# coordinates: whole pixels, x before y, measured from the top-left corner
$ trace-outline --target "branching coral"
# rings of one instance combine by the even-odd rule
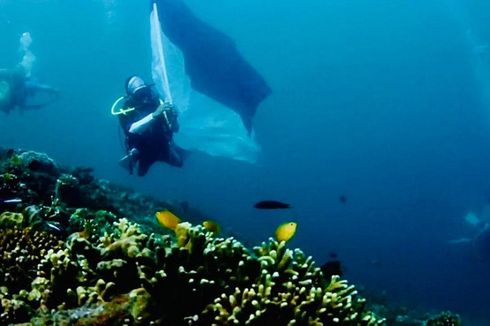
[[[206,306],[222,292],[229,292],[236,287],[251,283],[254,278],[260,274],[260,264],[255,260],[251,259],[249,253],[246,248],[233,238],[214,238],[211,232],[207,232],[200,226],[193,227],[188,223],[182,223],[176,228],[177,243],[158,255],[158,262],[156,271],[146,271],[143,284],[158,304],[154,306],[161,317],[163,322],[174,323],[201,313]],[[172,310],[161,311],[161,307],[172,306]]]
[[[37,266],[49,250],[55,248],[60,248],[62,244],[56,237],[46,232],[36,231],[29,228],[22,229],[18,228],[0,230],[0,286],[5,286],[11,291],[21,290],[25,285],[30,283],[35,278]]]
[[[142,233],[136,224],[130,222],[124,218],[114,223],[115,227],[113,233],[104,235],[101,239],[103,245],[102,256],[121,257],[126,257],[133,258],[141,254],[140,250],[143,248],[148,236]]]
[[[256,247],[255,252],[262,266],[261,275],[256,282],[249,287],[243,288],[236,287],[232,294],[222,293],[204,312],[205,317],[214,316],[212,321],[221,325],[236,324],[262,325],[268,323],[279,325],[307,324],[328,325],[332,324],[351,325],[380,325],[384,321],[364,310],[364,300],[358,297],[354,287],[341,280],[337,276],[332,278],[331,282],[325,288],[322,274],[319,268],[315,267],[311,257],[306,257],[299,249],[293,250],[287,249],[284,242],[279,243],[271,239],[268,243],[263,243],[261,247]]]
[[[261,324],[271,321],[278,325],[335,323],[346,325],[377,325],[383,322],[364,310],[364,301],[358,297],[354,288],[335,276],[327,285],[319,268],[315,267],[313,260],[300,251],[286,248],[285,244],[272,240],[255,249],[253,254],[234,238],[217,238],[200,226],[194,227],[187,223],[179,224],[175,241],[169,235],[145,234],[136,224],[122,218],[113,224],[111,231],[98,238],[84,236],[83,232],[71,234],[63,250],[49,250],[37,266],[37,277],[33,280],[30,291],[23,296],[33,308],[41,307],[39,311],[52,309],[71,311],[83,307],[91,311],[92,318],[97,314],[93,307],[111,307],[111,303],[116,302],[126,307],[129,301],[139,302],[114,316],[109,313],[103,318],[128,318],[133,321],[166,323],[175,324],[186,320],[205,324],[210,323],[224,324],[236,323]]]
[[[35,271],[38,264],[49,249],[54,248],[59,248],[62,243],[54,236],[48,233],[39,231],[34,231],[29,228],[22,229],[18,228],[8,229],[0,231],[0,257],[1,263],[0,268],[2,272],[3,279],[2,284],[12,288],[16,285],[21,286],[25,279],[33,279],[33,271]]]
[[[78,299],[76,293],[76,287],[85,283],[90,276],[89,271],[86,267],[84,256],[77,259],[71,255],[70,250],[66,248],[62,250],[50,250],[38,266],[37,278],[33,282],[30,297],[34,301],[39,302],[40,306],[52,309],[55,308],[59,309],[72,307],[78,305]]]
[[[8,325],[21,322],[28,320],[33,310],[24,300],[10,297],[9,298],[7,288],[3,287],[0,287],[0,325]]]

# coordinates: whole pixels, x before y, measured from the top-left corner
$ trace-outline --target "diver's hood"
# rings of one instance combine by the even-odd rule
[[[126,90],[129,95],[133,95],[139,90],[146,87],[147,86],[141,78],[137,76],[133,76],[129,78],[126,85]]]

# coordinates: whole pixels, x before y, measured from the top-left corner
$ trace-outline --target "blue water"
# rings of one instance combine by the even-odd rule
[[[290,246],[299,246],[321,263],[329,259],[329,252],[336,252],[346,267],[346,278],[369,291],[384,292],[391,302],[430,309],[451,309],[473,319],[489,323],[487,294],[490,290],[490,262],[481,261],[468,247],[451,245],[447,241],[474,234],[463,220],[469,210],[478,212],[490,203],[490,103],[485,95],[490,92],[490,54],[477,55],[475,48],[490,42],[490,4],[481,0],[467,4],[463,1],[333,0],[280,1],[276,0],[186,1],[196,14],[234,39],[243,56],[270,82],[273,93],[260,107],[254,122],[258,141],[262,147],[261,161],[255,165],[197,154],[190,157],[182,170],[157,163],[145,178],[130,177],[116,163],[123,154],[116,119],[110,115],[110,105],[124,91],[123,84],[126,76],[137,73],[149,79],[151,54],[149,46],[148,5],[142,0],[75,0],[0,0],[0,67],[12,66],[19,61],[18,38],[23,31],[30,31],[34,40],[32,50],[37,58],[35,73],[41,80],[60,87],[62,94],[60,101],[41,111],[0,115],[0,145],[44,151],[63,164],[95,167],[97,176],[128,185],[164,199],[186,200],[248,243],[255,244],[271,235],[278,224],[291,219],[298,221],[299,229]],[[252,209],[254,201],[273,198],[289,202],[295,209],[285,212],[263,212]],[[339,195],[348,196],[347,204],[340,204]]]

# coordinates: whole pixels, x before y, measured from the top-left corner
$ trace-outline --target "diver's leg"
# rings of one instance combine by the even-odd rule
[[[137,172],[138,176],[145,176],[147,173],[149,169],[154,162],[155,161],[151,161],[144,159],[140,159],[138,162],[138,167]]]
[[[182,167],[184,163],[184,150],[176,145],[173,142],[169,144],[168,152],[166,162],[171,165],[177,167]]]
[[[23,109],[32,110],[39,109],[52,103],[59,99],[59,90],[55,88],[48,85],[38,83],[32,80],[27,80],[24,85],[25,89],[25,94],[26,98],[34,99],[32,104],[27,99],[25,100],[26,104],[23,105]]]
[[[121,159],[120,158],[119,165],[125,169],[131,174],[132,174],[134,168],[138,160],[139,156],[139,152],[137,148],[133,148],[127,152],[129,153]]]
[[[27,79],[25,83],[25,85],[27,92],[42,92],[55,94],[59,94],[59,89],[53,87],[46,84],[43,84],[33,80],[34,79]]]

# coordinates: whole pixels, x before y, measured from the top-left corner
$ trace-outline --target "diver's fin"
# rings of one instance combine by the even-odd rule
[[[132,167],[133,163],[130,155],[127,155],[125,156],[119,160],[119,165],[129,172],[131,172]]]
[[[133,148],[128,154],[119,160],[119,165],[125,169],[131,174],[134,167],[139,155],[139,151],[137,149]]]
[[[187,158],[190,152],[176,145],[175,143],[171,142],[169,145],[168,160],[166,160],[168,164],[178,167],[182,167],[186,158]]]

